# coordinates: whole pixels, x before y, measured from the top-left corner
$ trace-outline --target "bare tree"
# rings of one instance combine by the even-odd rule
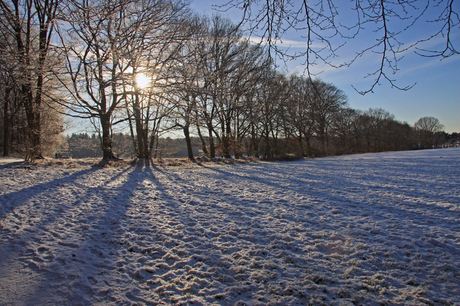
[[[321,145],[321,154],[326,156],[328,153],[328,132],[334,116],[337,113],[347,104],[347,98],[343,91],[332,84],[323,82],[319,80],[311,81],[311,105],[314,118],[314,128],[317,137]]]
[[[102,133],[102,148],[104,160],[116,158],[112,151],[112,125],[129,120],[136,142],[136,149],[140,158],[150,157],[154,141],[149,141],[149,125],[152,120],[160,120],[156,117],[152,119],[152,107],[154,113],[158,112],[155,102],[159,96],[155,94],[155,86],[161,83],[161,70],[170,49],[174,29],[170,28],[171,20],[176,18],[182,7],[173,2],[165,0],[146,0],[142,1],[126,0],[119,1],[75,0],[70,2],[63,13],[65,17],[65,27],[70,29],[61,35],[63,47],[66,57],[66,74],[71,76],[69,81],[61,77],[62,83],[70,94],[72,99],[68,106],[76,117],[97,119]],[[142,90],[139,85],[139,74],[151,83]],[[124,107],[128,114],[117,119],[115,115]]]
[[[286,90],[288,87],[287,81],[284,76],[271,69],[268,68],[265,73],[265,80],[263,80],[263,84],[258,92],[258,99],[257,104],[253,106],[259,114],[258,118],[260,127],[260,143],[263,158],[268,159],[272,159],[282,154],[280,139],[284,135],[283,122],[284,104],[287,98],[288,94]]]
[[[369,150],[374,152],[378,152],[386,150],[386,144],[390,130],[389,126],[392,121],[394,121],[394,115],[385,110],[381,108],[372,108],[363,113],[367,118],[366,130],[366,134],[368,137],[367,141],[369,146]]]
[[[204,19],[201,22],[200,28],[202,32],[194,43],[195,60],[193,65],[198,65],[196,71],[199,74],[194,77],[193,94],[193,98],[196,103],[195,110],[196,116],[195,120],[200,138],[205,140],[201,133],[200,126],[204,126],[208,133],[209,154],[212,159],[216,154],[216,149],[214,141],[214,137],[216,137],[220,147],[224,152],[224,156],[229,156],[230,139],[229,136],[229,127],[225,118],[227,111],[232,111],[227,108],[229,83],[232,79],[233,74],[237,69],[237,59],[241,51],[240,41],[242,37],[237,27],[229,21],[219,16],[214,16],[212,20]]]
[[[188,157],[190,160],[194,160],[193,149],[191,135],[191,129],[193,125],[197,126],[197,109],[198,99],[206,94],[202,90],[204,76],[204,62],[207,58],[207,54],[203,54],[203,39],[208,31],[206,21],[196,16],[194,16],[182,24],[182,30],[177,32],[183,33],[185,39],[184,43],[179,45],[178,51],[169,68],[169,73],[173,79],[172,86],[169,90],[169,96],[174,108],[169,117],[173,123],[173,127],[181,129],[185,138],[186,142]],[[203,146],[206,152],[205,143]]]
[[[355,153],[359,152],[359,141],[360,135],[359,118],[362,112],[346,107],[339,110],[334,116],[332,123],[332,127],[334,136],[338,138],[338,142],[335,154],[346,154]]]
[[[20,89],[17,82],[17,66],[14,60],[12,49],[12,47],[9,43],[11,40],[6,30],[1,30],[2,38],[0,49],[0,88],[1,96],[0,103],[2,111],[3,131],[3,156],[10,156],[10,144],[11,132],[15,118],[23,108],[23,100],[21,97]]]
[[[23,105],[26,113],[29,133],[30,145],[25,159],[32,160],[39,158],[43,158],[42,149],[42,135],[41,130],[43,94],[43,88],[47,72],[47,62],[54,28],[56,13],[61,1],[57,0],[38,1],[40,0],[10,0],[12,1],[0,0],[0,12],[2,21],[3,29],[9,32],[14,42],[16,56],[13,61],[17,62],[19,86]]]
[[[308,79],[301,77],[291,76],[289,80],[289,95],[287,99],[286,110],[286,118],[288,125],[287,135],[297,139],[301,156],[309,156],[311,152],[310,140],[313,133],[314,122],[313,109],[311,104],[312,102],[312,96],[314,92],[311,87],[312,83]]]
[[[15,86],[8,82],[2,83],[2,93],[3,97],[2,101],[3,105],[2,109],[3,111],[2,117],[3,121],[3,156],[10,156],[10,144],[11,132],[16,115],[22,110],[22,102],[20,98],[19,100],[18,90],[13,87]]]
[[[119,88],[123,70],[127,68],[120,61],[120,57],[118,53],[127,43],[126,38],[122,37],[123,21],[118,17],[123,15],[125,2],[97,1],[83,1],[69,1],[63,15],[65,19],[65,27],[69,30],[61,33],[61,41],[66,61],[66,70],[61,82],[70,95],[69,102],[66,106],[71,110],[73,116],[81,118],[94,118],[98,120],[102,131],[101,143],[104,160],[116,158],[112,151],[112,129],[114,112],[119,108],[123,98]]]
[[[406,122],[401,122],[396,120],[392,120],[388,123],[387,144],[385,150],[390,151],[390,150],[394,151],[405,150],[413,149],[414,147],[413,128]]]
[[[239,158],[241,154],[242,142],[248,130],[248,126],[244,110],[248,92],[256,85],[266,64],[264,50],[260,47],[252,45],[247,38],[243,37],[237,26],[229,21],[218,16],[214,16],[206,34],[201,38],[202,42],[197,46],[205,51],[199,54],[206,60],[201,59],[200,63],[204,68],[200,71],[204,74],[201,81],[202,87],[199,92],[204,93],[199,96],[197,108],[201,118],[208,130],[210,145],[211,156],[213,156],[213,135],[217,138],[221,154],[227,158],[234,154]]]
[[[206,64],[207,72],[212,76],[209,80],[211,96],[213,107],[218,118],[217,127],[212,127],[214,133],[218,140],[222,154],[226,157],[230,157],[231,133],[231,117],[234,110],[233,103],[233,98],[228,92],[234,89],[229,86],[237,70],[239,69],[237,61],[244,47],[239,43],[243,36],[237,26],[233,24],[228,20],[215,16],[212,20],[212,26],[209,31],[209,56]]]
[[[423,148],[432,148],[435,140],[435,136],[437,132],[441,132],[444,128],[444,127],[437,118],[431,117],[423,117],[415,122],[414,127],[415,131],[418,133],[421,144]]]
[[[128,42],[122,56],[127,65],[128,69],[124,70],[123,91],[126,99],[125,104],[136,152],[138,158],[151,158],[155,140],[158,136],[162,122],[167,115],[172,111],[174,104],[170,100],[171,83],[176,83],[175,76],[171,74],[171,67],[176,63],[180,48],[186,41],[189,34],[184,29],[185,25],[186,11],[184,5],[175,2],[159,0],[145,0],[141,6],[128,9],[132,17],[126,21],[126,29],[123,34]]]

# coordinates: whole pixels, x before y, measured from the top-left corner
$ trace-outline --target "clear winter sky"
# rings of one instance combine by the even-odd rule
[[[413,50],[405,53],[398,66],[400,70],[392,77],[396,79],[396,85],[402,87],[417,83],[410,91],[401,91],[392,87],[388,82],[384,81],[370,93],[362,96],[353,89],[352,85],[360,90],[369,90],[370,82],[363,77],[377,69],[380,59],[378,54],[369,54],[354,63],[351,67],[336,69],[319,65],[313,68],[317,71],[324,71],[318,76],[324,81],[333,83],[347,94],[349,101],[349,106],[355,109],[366,110],[370,108],[382,108],[395,115],[397,120],[407,122],[412,125],[421,117],[430,116],[438,118],[445,127],[447,133],[460,132],[460,55],[453,56],[442,61],[438,58],[426,58],[415,54]],[[199,14],[211,16],[217,12],[213,9],[213,5],[228,2],[225,0],[190,0],[190,7]],[[418,26],[405,34],[405,43],[413,42],[423,37],[433,29],[431,24],[422,21]],[[339,54],[343,57],[338,60],[345,60],[347,56],[351,57],[362,46],[357,40],[348,42],[346,47]],[[295,48],[304,48],[306,42],[300,37],[301,33],[290,33],[285,37],[291,45],[291,51]],[[303,68],[300,61],[280,65],[288,74],[295,71],[302,72]],[[241,13],[237,10],[232,10],[224,13],[220,12],[219,14],[236,22],[240,20]],[[425,47],[437,50],[442,48],[444,41],[437,39],[426,43]],[[453,29],[453,44],[460,51],[460,30],[458,26]],[[363,42],[368,45],[377,37],[365,36]],[[435,19],[437,16],[433,13],[429,18]],[[458,6],[458,1],[453,4]]]

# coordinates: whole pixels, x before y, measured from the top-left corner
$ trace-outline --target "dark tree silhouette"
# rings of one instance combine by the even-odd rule
[[[56,14],[60,1],[56,0],[39,1],[37,0],[0,0],[0,13],[2,25],[2,29],[11,35],[16,54],[14,60],[18,70],[17,77],[20,80],[19,85],[22,102],[26,115],[30,142],[25,159],[32,160],[39,158],[43,158],[42,151],[42,134],[41,129],[42,123],[43,95],[43,89],[47,73],[49,52]]]

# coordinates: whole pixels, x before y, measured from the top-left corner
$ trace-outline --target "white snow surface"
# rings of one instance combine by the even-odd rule
[[[0,305],[405,305],[460,305],[460,149],[433,150],[367,154],[313,159],[290,162],[258,162],[242,164],[169,167],[142,165],[101,168],[82,163],[26,167],[18,160],[0,159]]]

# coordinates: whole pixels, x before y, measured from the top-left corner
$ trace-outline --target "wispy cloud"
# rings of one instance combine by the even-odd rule
[[[278,47],[281,47],[295,49],[306,49],[307,45],[306,41],[304,40],[279,39],[272,39],[270,42]],[[268,45],[268,40],[265,38],[260,37],[256,36],[246,36],[246,38],[248,38],[251,43],[257,44]],[[315,48],[319,48],[324,47],[319,44],[314,44],[310,47]]]
[[[309,68],[310,72],[313,76],[323,77],[329,73],[336,71],[338,69],[328,65],[321,65],[321,67],[318,65],[314,65]],[[294,75],[306,75],[307,73],[307,68],[305,65],[301,64],[302,65],[298,65],[293,68],[288,69],[286,74],[287,76]]]
[[[415,66],[412,67],[407,69],[405,69],[399,74],[404,75],[413,73],[416,71],[423,69],[431,68],[436,66],[445,65],[449,65],[460,60],[460,58],[456,57],[450,57],[448,58],[443,59],[435,58],[431,59],[429,62]]]

